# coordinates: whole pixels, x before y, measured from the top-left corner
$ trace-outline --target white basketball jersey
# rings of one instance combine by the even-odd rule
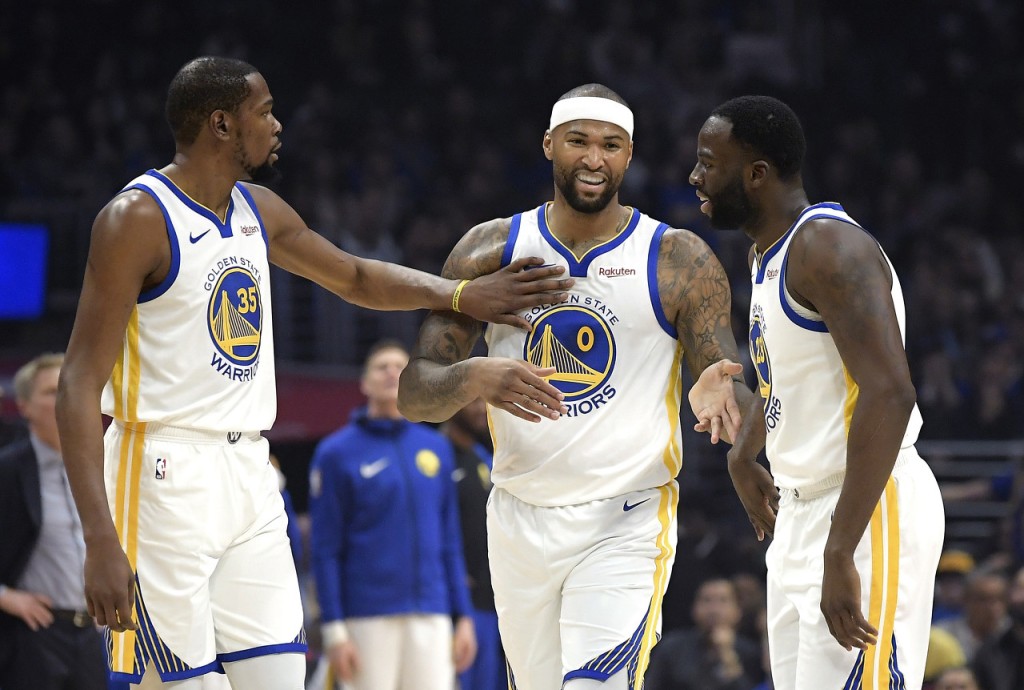
[[[495,447],[492,482],[525,502],[540,506],[573,505],[664,485],[677,475],[682,463],[679,409],[681,394],[681,348],[661,306],[656,273],[659,244],[667,227],[634,209],[628,224],[615,238],[593,248],[579,259],[552,235],[545,218],[546,206],[514,216],[502,260],[503,266],[523,256],[542,256],[548,264],[562,265],[576,281],[567,303],[537,307],[521,313],[534,326],[531,332],[503,325],[489,325],[486,337],[490,356],[506,357],[558,368],[549,381],[564,393],[568,414],[557,420],[543,419],[539,424],[522,420],[500,409],[487,408]]]
[[[238,183],[232,191],[225,222],[187,196],[159,171],[151,170],[135,179],[125,188],[145,191],[155,199],[165,217],[172,261],[167,277],[158,285],[141,293],[129,319],[122,350],[103,393],[103,412],[122,422],[157,422],[174,426],[217,431],[258,431],[270,428],[277,416],[268,245],[265,229],[250,192]]]
[[[755,259],[751,274],[753,286],[751,300],[749,332],[751,357],[754,361],[761,393],[765,401],[764,414],[767,433],[766,451],[776,483],[782,489],[801,489],[846,469],[847,438],[858,395],[858,387],[848,373],[825,323],[819,315],[796,302],[785,288],[788,249],[795,234],[804,223],[816,219],[831,218],[860,227],[837,203],[822,203],[806,208],[787,233]],[[889,262],[893,283],[891,293],[901,333],[905,340],[905,305],[899,280]],[[915,444],[922,422],[920,414],[915,404],[901,447]]]

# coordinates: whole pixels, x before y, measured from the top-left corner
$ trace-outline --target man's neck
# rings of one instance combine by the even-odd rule
[[[595,213],[584,213],[577,211],[567,204],[564,199],[557,197],[545,210],[549,227],[553,235],[570,249],[580,246],[609,240],[617,235],[625,226],[631,214],[630,209],[624,207],[614,200],[603,209]]]
[[[159,170],[167,177],[186,195],[192,200],[213,212],[221,221],[225,219],[233,187],[238,180],[236,176],[226,174],[213,163],[207,164],[196,157],[191,157],[178,151],[172,163]]]
[[[754,241],[758,254],[762,253],[785,235],[806,208],[810,205],[802,187],[792,190],[762,208],[762,212],[760,216],[750,228],[744,228],[744,232]]]

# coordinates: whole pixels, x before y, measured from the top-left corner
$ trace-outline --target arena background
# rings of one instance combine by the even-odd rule
[[[437,272],[456,239],[473,224],[534,206],[551,195],[550,167],[539,149],[551,102],[581,82],[602,81],[625,97],[637,114],[635,157],[620,198],[655,217],[698,232],[714,246],[733,279],[737,339],[745,343],[747,239],[738,233],[709,232],[686,178],[694,162],[695,134],[710,108],[740,93],[767,93],[788,101],[803,119],[809,143],[805,179],[812,201],[838,200],[881,241],[902,275],[909,304],[908,349],[926,423],[929,459],[953,482],[1012,470],[1024,459],[1024,222],[1020,189],[1024,178],[1024,10],[1016,0],[819,3],[800,0],[577,2],[570,0],[511,0],[504,2],[397,0],[158,2],[5,2],[0,28],[0,222],[43,225],[48,241],[42,310],[36,317],[0,320],[0,384],[8,391],[0,412],[14,420],[9,376],[36,352],[66,347],[85,263],[91,221],[102,205],[138,172],[168,163],[174,147],[162,114],[166,86],[178,67],[196,54],[224,54],[249,60],[267,76],[284,129],[279,191],[313,227],[349,251]],[[305,505],[305,470],[313,446],[360,402],[353,378],[369,344],[390,334],[411,342],[421,315],[381,315],[348,306],[305,282],[274,273],[281,418],[269,434],[301,511]],[[710,496],[714,512],[748,531],[724,471],[722,451],[688,434],[683,487]],[[1013,507],[1012,489],[951,512],[964,526],[950,537],[976,550],[996,547],[1000,518]]]

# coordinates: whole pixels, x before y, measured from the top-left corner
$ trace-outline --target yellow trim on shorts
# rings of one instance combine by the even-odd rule
[[[873,513],[871,520],[871,558],[872,568],[869,621],[878,631],[877,644],[868,647],[864,656],[865,672],[862,683],[863,690],[888,690],[892,678],[890,661],[893,653],[892,644],[898,596],[900,546],[898,497],[895,480],[890,476],[883,493]]]
[[[678,505],[678,485],[672,481],[658,489],[660,496],[658,517],[661,524],[661,530],[656,541],[659,552],[655,559],[654,586],[650,611],[638,654],[638,660],[631,688],[643,688],[643,678],[649,664],[650,654],[657,641],[657,632],[661,617],[663,598],[667,587],[671,564],[676,553],[671,541],[671,531]]]
[[[139,494],[146,424],[140,423],[124,430],[121,438],[117,482],[115,496],[114,524],[122,547],[134,573],[137,568],[137,538]],[[112,632],[111,671],[123,673],[134,673],[136,631],[129,630],[121,633]]]

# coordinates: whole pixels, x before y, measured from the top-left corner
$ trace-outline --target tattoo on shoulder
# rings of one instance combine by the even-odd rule
[[[473,278],[491,273],[498,270],[503,252],[510,232],[511,218],[501,218],[482,223],[469,230],[459,241],[450,254],[440,274],[446,278]]]
[[[736,359],[738,355],[731,326],[731,291],[725,271],[708,245],[693,233],[683,230],[671,230],[665,233],[660,247],[657,274],[662,306],[668,319],[675,325],[692,373],[696,376],[707,366],[724,358]]]

